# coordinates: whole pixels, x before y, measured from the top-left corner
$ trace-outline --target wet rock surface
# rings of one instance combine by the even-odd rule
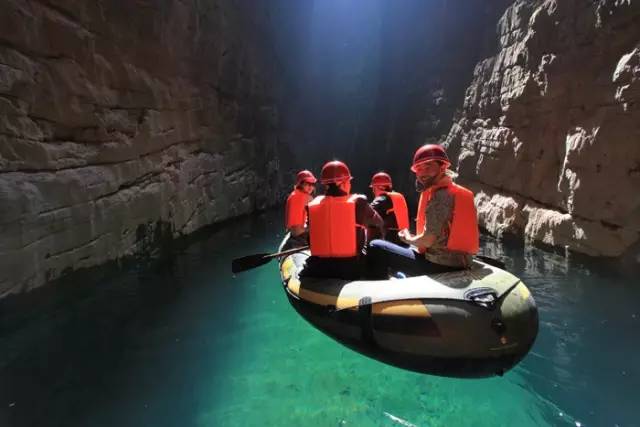
[[[640,64],[640,1],[517,1],[508,8],[499,23],[500,52],[476,64],[473,81],[467,89],[462,114],[452,127],[445,141],[459,173],[476,191],[481,223],[494,236],[509,233],[525,236],[528,240],[598,256],[619,256],[638,241],[640,229],[640,132]]]
[[[240,5],[228,0],[188,3],[175,0],[158,3],[143,1],[106,1],[79,3],[62,0],[13,1],[4,1],[0,15],[0,269],[0,296],[42,285],[69,270],[87,267],[139,252],[157,231],[175,237],[189,233],[205,225],[262,208],[278,201],[284,189],[281,160],[287,157],[279,106],[285,91],[272,47],[274,32],[266,4]]]

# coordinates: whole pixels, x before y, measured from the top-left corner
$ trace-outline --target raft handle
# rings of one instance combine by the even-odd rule
[[[489,310],[493,310],[500,299],[495,289],[486,287],[479,288],[475,288],[465,292],[464,297],[467,300],[475,304],[485,308]]]
[[[504,299],[507,295],[522,282],[519,278],[515,283],[505,290],[502,294],[498,295],[496,290],[492,288],[486,287],[475,288],[465,292],[464,297],[466,300],[489,310],[494,310]]]

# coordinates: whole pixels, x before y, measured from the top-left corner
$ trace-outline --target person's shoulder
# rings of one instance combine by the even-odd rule
[[[305,205],[310,202],[313,198],[312,196],[303,192],[294,190],[294,191],[290,193],[289,197],[287,198],[288,202],[295,204],[301,204]]]
[[[376,197],[372,203],[372,205],[379,206],[386,206],[392,203],[391,198],[392,197],[387,194],[383,194],[377,197]]]
[[[351,194],[350,197],[357,205],[366,204],[368,205],[369,203],[367,197],[363,194],[353,193],[355,194]]]
[[[293,198],[294,197],[298,197],[303,193],[299,190],[295,188],[289,193],[289,197]]]
[[[450,191],[449,192],[447,187],[443,187],[436,189],[433,193],[431,200],[437,202],[443,202],[448,201],[453,199],[453,195]]]
[[[465,193],[469,194],[474,195],[474,192],[470,189],[462,185],[461,185],[454,182],[452,184],[452,188],[453,188],[455,192],[461,193]]]

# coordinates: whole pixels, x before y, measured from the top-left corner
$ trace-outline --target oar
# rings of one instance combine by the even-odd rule
[[[308,249],[310,246],[305,246],[287,250],[273,254],[265,253],[251,255],[232,260],[232,271],[234,274],[261,266],[267,263],[272,259],[288,255]]]

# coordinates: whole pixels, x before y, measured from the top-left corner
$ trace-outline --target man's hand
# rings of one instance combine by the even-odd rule
[[[407,228],[400,230],[398,233],[398,238],[405,243],[410,244],[414,243],[413,242],[413,237],[409,231]]]
[[[292,236],[295,237],[299,236],[303,234],[307,231],[306,227],[303,225],[296,225],[292,226],[288,229]]]

